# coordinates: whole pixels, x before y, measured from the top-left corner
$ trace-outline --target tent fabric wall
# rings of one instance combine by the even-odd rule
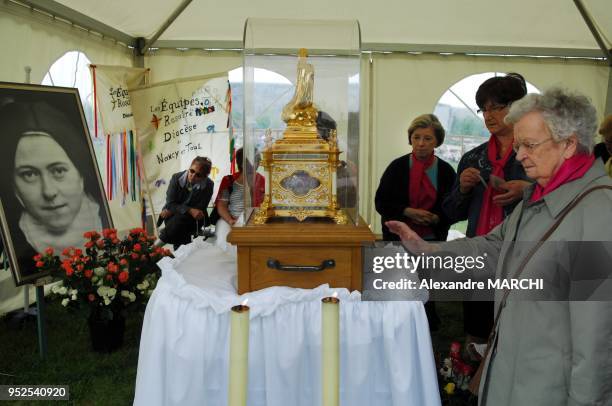
[[[229,71],[242,66],[242,52],[236,51],[210,51],[196,50],[180,51],[165,49],[160,49],[154,51],[145,57],[145,66],[151,69],[149,78],[151,83],[156,83],[176,79],[210,74]]]
[[[447,89],[459,80],[472,74],[492,71],[521,73],[530,82],[540,89],[558,85],[582,92],[592,99],[601,120],[605,111],[606,95],[610,68],[603,62],[568,59],[488,57],[452,55],[447,56],[421,54],[423,55],[376,54],[371,65],[373,72],[373,135],[373,149],[369,152],[372,156],[372,165],[369,171],[372,187],[368,190],[361,188],[361,193],[370,197],[368,201],[373,205],[373,197],[384,169],[395,158],[409,151],[407,129],[410,122],[417,115],[432,112],[438,100]],[[380,217],[374,210],[363,207],[362,212],[377,234],[381,232]]]
[[[130,49],[111,40],[105,39],[60,21],[55,21],[51,18],[37,13],[26,13],[5,3],[0,5],[0,39],[0,52],[2,59],[0,66],[0,81],[24,82],[25,78],[24,67],[29,65],[32,69],[31,76],[31,83],[41,83],[44,76],[55,61],[68,51],[77,50],[85,53],[92,63],[114,65],[132,66],[132,53]]]

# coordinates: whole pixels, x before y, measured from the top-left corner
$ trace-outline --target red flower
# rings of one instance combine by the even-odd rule
[[[75,249],[74,255],[78,257],[81,257],[83,253],[84,252],[80,249]]]
[[[118,270],[118,266],[112,262],[109,262],[107,266],[108,271],[111,273],[116,273]]]
[[[113,238],[111,242],[114,244],[119,244],[120,242],[120,240],[115,237],[116,238]]]
[[[42,255],[40,254],[38,254],[34,256],[33,259],[33,260],[37,262],[42,260]]]
[[[93,232],[92,231],[88,231],[83,234],[83,237],[87,239],[91,239],[92,237]]]
[[[120,273],[118,277],[119,282],[123,283],[127,282],[129,278],[129,273],[126,271],[124,271]]]
[[[40,261],[37,261],[36,263],[36,267],[38,268],[42,268],[44,266],[44,262]]]
[[[97,247],[100,248],[104,248],[104,241],[102,240],[98,240],[96,243]]]
[[[112,275],[108,274],[107,274],[105,278],[110,281],[113,279]]]
[[[132,252],[131,257],[133,260],[137,260],[139,258],[139,254],[135,253],[133,253]]]
[[[51,254],[52,256],[54,252],[53,248],[49,247],[45,250],[45,252],[46,254],[51,256]]]
[[[93,247],[94,246],[94,242],[93,241],[89,241],[84,244],[84,247],[88,249]]]
[[[91,292],[88,296],[88,300],[91,302],[93,302],[95,299],[95,295],[92,293]]]
[[[73,275],[74,271],[72,267],[69,266],[65,268],[66,276],[70,277],[71,276]]]
[[[84,265],[82,264],[78,264],[76,268],[77,268],[78,271],[83,271],[84,267]]]
[[[91,278],[93,274],[93,270],[92,269],[88,269],[84,271],[84,276],[87,278]]]
[[[62,255],[67,257],[71,256],[71,251],[72,247],[68,247],[66,248],[62,251]]]
[[[142,246],[138,243],[136,243],[133,248],[135,252],[140,252],[142,250]]]
[[[124,258],[123,257],[120,261],[120,264],[123,265],[127,265],[128,263],[128,261]]]

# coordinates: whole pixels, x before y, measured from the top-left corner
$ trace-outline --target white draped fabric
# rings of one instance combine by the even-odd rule
[[[178,250],[175,259],[164,258],[160,263],[163,275],[147,306],[141,338],[134,405],[144,406],[163,405],[223,406],[227,404],[230,308],[248,298],[250,310],[248,406],[311,406],[321,404],[321,299],[337,290],[340,298],[341,404],[355,406],[387,405],[392,406],[419,406],[440,405],[436,372],[426,316],[421,302],[361,302],[359,292],[350,293],[345,289],[330,289],[326,284],[311,290],[275,287],[237,296],[235,257],[208,243],[199,240]]]

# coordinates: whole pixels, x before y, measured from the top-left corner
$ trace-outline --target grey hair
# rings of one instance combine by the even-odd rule
[[[540,112],[554,140],[559,141],[565,140],[574,134],[577,136],[578,146],[578,151],[589,153],[593,152],[594,140],[598,123],[596,109],[588,98],[584,95],[561,88],[554,87],[547,90],[540,94],[532,93],[513,103],[505,119],[506,124],[514,124],[527,114],[533,112]]]

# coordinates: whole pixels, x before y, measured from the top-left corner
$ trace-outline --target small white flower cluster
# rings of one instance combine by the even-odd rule
[[[125,298],[128,298],[130,302],[134,302],[136,300],[136,296],[135,294],[131,292],[126,290],[122,290],[121,292],[121,296]]]
[[[51,288],[52,293],[62,296],[67,296],[62,300],[61,305],[65,307],[69,304],[70,301],[76,301],[78,297],[78,291],[75,289],[69,289],[65,286],[58,284]]]
[[[142,283],[136,285],[136,288],[145,296],[150,297],[155,287],[155,285],[156,279],[154,275],[151,274],[146,276]]]
[[[100,286],[97,290],[98,295],[101,297],[105,305],[109,305],[114,299],[117,292],[118,291],[114,288],[106,286]]]

